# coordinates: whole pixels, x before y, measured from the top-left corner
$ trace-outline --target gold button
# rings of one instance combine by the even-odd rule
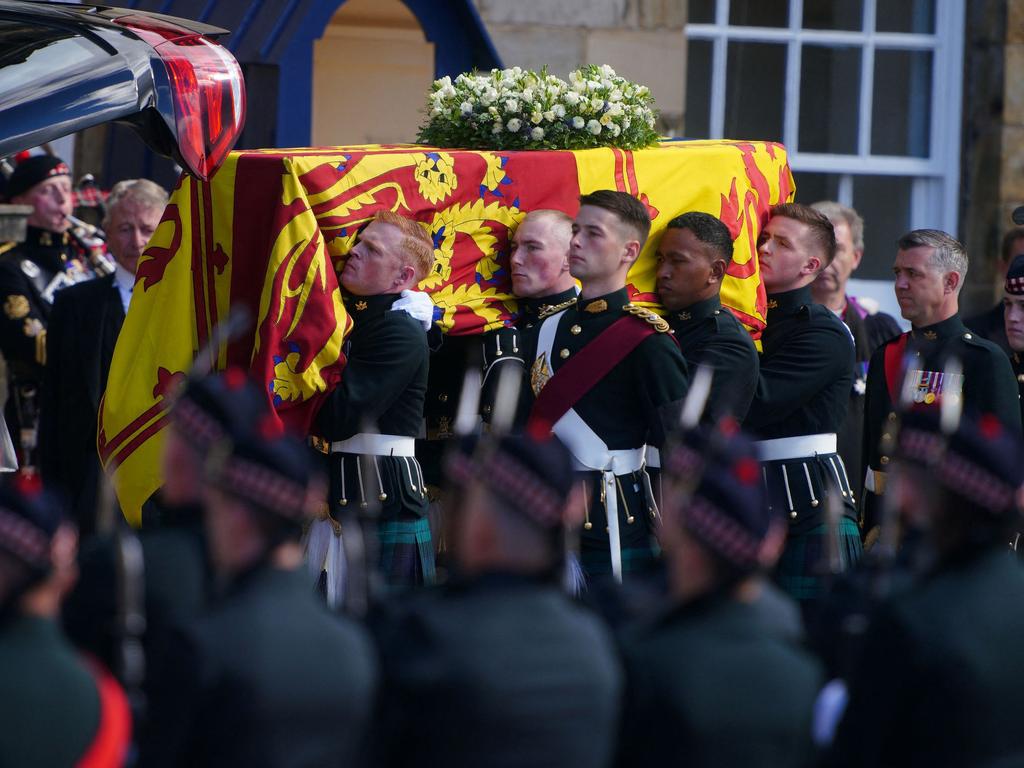
[[[592,523],[588,521],[584,523],[584,529],[588,531],[592,529]]]
[[[442,402],[447,402],[448,400],[448,395],[445,393],[443,393],[438,396],[439,401]]]
[[[570,329],[570,333],[574,335],[578,335],[582,331],[581,327],[577,324],[578,325],[573,325]]]
[[[883,465],[887,465],[889,462],[889,457],[884,455],[880,457],[880,463]]]
[[[888,416],[888,421],[893,422],[897,421],[897,416],[895,412],[891,412]]]
[[[378,497],[381,502],[386,501],[388,497],[386,492],[381,492]]]
[[[568,349],[564,348],[559,353],[561,358],[563,359],[567,359],[570,355],[570,353]]]
[[[883,434],[881,439],[882,443],[887,445],[892,443],[894,440],[893,434],[887,432]]]

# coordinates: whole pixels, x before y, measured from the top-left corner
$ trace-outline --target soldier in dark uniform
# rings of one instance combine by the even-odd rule
[[[1005,333],[1010,350],[1010,361],[1020,392],[1020,402],[1022,414],[1022,421],[1024,421],[1024,254],[1015,259],[1008,270],[1005,282],[1003,303]]]
[[[901,330],[895,319],[878,309],[877,302],[847,295],[847,282],[861,262],[864,248],[863,235],[863,220],[854,209],[832,201],[815,202],[811,207],[825,215],[833,224],[837,245],[835,257],[829,266],[822,270],[810,287],[815,301],[831,309],[849,328],[854,340],[856,366],[854,383],[851,390],[845,423],[838,434],[838,452],[854,485],[858,485],[863,477],[863,469],[861,465],[864,422],[864,400],[868,367],[871,356],[881,344],[900,334]]]
[[[837,538],[842,568],[850,567],[860,556],[861,545],[852,492],[837,446],[836,434],[842,428],[854,375],[854,349],[849,330],[829,309],[813,302],[809,288],[819,272],[829,264],[835,251],[835,231],[826,216],[798,203],[774,206],[759,247],[759,263],[768,298],[767,327],[763,334],[758,387],[744,426],[760,438],[759,448],[763,461],[763,475],[773,504],[781,504],[790,521],[789,536],[778,570],[779,585],[806,610],[822,591],[822,568],[828,557],[827,541]],[[843,510],[837,530],[824,519],[829,494],[837,494]]]
[[[80,580],[64,605],[63,622],[73,643],[105,662],[126,685],[138,686],[139,692],[148,693],[148,683],[139,673],[159,669],[172,632],[182,628],[206,607],[212,595],[213,582],[202,524],[200,501],[205,488],[203,469],[211,446],[222,439],[243,439],[267,409],[266,397],[241,369],[231,368],[222,373],[189,381],[171,409],[165,444],[164,465],[165,484],[160,493],[159,516],[148,513],[138,539],[142,554],[141,573],[125,572],[120,562],[121,535],[105,530],[84,545],[79,558]],[[137,640],[144,654],[144,669],[130,668],[124,650]],[[124,625],[123,615],[137,611],[145,618],[144,626],[133,629]],[[126,595],[139,594],[140,605],[128,605]]]
[[[647,210],[639,200],[625,193],[603,190],[581,196],[581,207],[573,226],[570,256],[571,273],[583,284],[577,304],[550,316],[532,330],[537,334],[528,382],[535,397],[527,427],[537,436],[552,431],[568,445],[585,486],[583,528],[580,534],[582,567],[589,576],[651,570],[658,556],[653,534],[657,510],[649,478],[644,469],[646,445],[659,447],[664,438],[667,406],[685,397],[690,373],[666,322],[651,311],[631,305],[625,286],[626,276],[648,236],[650,223]]]
[[[609,765],[616,730],[621,679],[611,637],[596,617],[571,602],[558,585],[564,557],[563,520],[575,480],[570,455],[557,439],[510,436],[463,441],[448,457],[447,468],[454,503],[449,518],[454,577],[444,588],[412,594],[378,623],[384,690],[379,733],[373,741],[382,750],[379,765],[498,766],[553,766],[595,767]]]
[[[732,257],[733,241],[727,227],[718,218],[702,212],[687,212],[668,222],[657,251],[658,265],[657,277],[658,295],[668,313],[667,318],[690,368],[705,364],[714,370],[713,384],[702,418],[707,423],[713,423],[726,413],[741,421],[747,414],[758,379],[758,355],[751,337],[731,312],[721,306],[720,295],[722,281]]]
[[[1020,434],[1022,426],[1017,383],[1007,357],[997,346],[971,333],[962,322],[958,310],[958,295],[969,265],[963,246],[947,234],[936,230],[914,230],[900,238],[894,267],[896,295],[904,318],[911,322],[912,330],[881,346],[872,357],[867,383],[864,458],[865,467],[864,530],[868,534],[876,524],[894,439],[890,426],[896,422],[897,407],[905,382],[912,376],[910,398],[917,407],[938,407],[947,393],[962,399],[964,409],[991,412],[1012,430]],[[946,376],[946,367],[954,359],[962,370],[959,374]]]
[[[1003,305],[1001,300],[983,313],[965,319],[964,323],[971,332],[994,343],[1009,354],[1012,350],[1005,335]],[[1002,239],[999,257],[995,265],[997,277],[1004,278],[1016,257],[1024,253],[1024,228],[1016,227],[1006,233]],[[1024,209],[1019,208],[1014,211],[1015,219],[1018,212],[1024,213]]]
[[[428,501],[422,472],[415,456],[415,440],[422,422],[428,372],[427,336],[417,320],[393,307],[402,291],[414,287],[429,271],[435,257],[431,241],[422,225],[389,212],[381,212],[359,237],[339,278],[346,294],[344,299],[355,325],[346,343],[347,364],[340,384],[318,415],[314,446],[330,456],[330,512],[337,520],[350,504],[366,510],[372,504],[380,510],[379,526],[380,566],[389,585],[406,586],[433,582],[435,574],[434,546],[427,515]]]
[[[46,330],[55,291],[62,287],[91,278],[93,274],[84,261],[84,254],[74,246],[67,232],[73,202],[69,168],[61,159],[41,154],[19,163],[8,181],[6,192],[10,202],[33,206],[33,213],[29,215],[26,240],[0,255],[0,301],[4,304],[0,320],[0,345],[8,370],[8,398],[5,415],[22,466],[34,466],[38,409],[38,397],[46,356]]]
[[[311,472],[307,452],[299,442],[279,433],[280,423],[267,415],[254,425],[252,437],[217,440],[209,450],[204,524],[221,595],[210,611],[179,633],[153,679],[150,726],[142,740],[140,765],[247,766],[351,765],[360,754],[371,714],[377,667],[370,640],[359,626],[328,611],[312,592],[302,570],[303,549],[300,540],[303,528],[324,489]]]
[[[74,582],[76,537],[73,527],[62,522],[58,508],[42,494],[33,478],[17,477],[0,485],[0,719],[0,763],[13,766],[125,765],[133,726],[126,697],[114,679],[101,667],[78,656],[61,633],[57,620],[62,598]]]
[[[890,493],[905,526],[923,530],[928,554],[912,585],[882,606],[873,619],[850,687],[849,702],[834,742],[829,766],[974,766],[1019,765],[1024,757],[1024,731],[1020,727],[1019,705],[1024,684],[1024,656],[1020,652],[1020,639],[1024,633],[1024,571],[1005,544],[1017,521],[1024,474],[1024,443],[993,414],[965,418],[951,435],[943,432],[936,408],[905,414],[892,455]]]
[[[756,449],[730,419],[718,429],[701,426],[667,449],[663,468],[664,488],[662,542],[668,567],[673,606],[651,623],[624,635],[622,642],[627,681],[619,761],[620,766],[805,766],[810,764],[812,711],[821,680],[821,669],[787,629],[780,628],[762,601],[759,573],[770,569],[781,552],[788,521],[767,505]]]

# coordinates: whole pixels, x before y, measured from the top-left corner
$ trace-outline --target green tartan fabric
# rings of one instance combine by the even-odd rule
[[[379,559],[381,570],[389,586],[404,587],[433,584],[436,578],[434,546],[428,519],[424,517],[407,520],[381,520],[378,525]]]
[[[644,547],[625,547],[621,548],[623,573],[634,573],[650,571],[655,566],[660,558],[660,551],[656,545]],[[611,574],[611,566],[610,553],[608,549],[588,549],[581,550],[580,557],[580,563],[585,573],[589,577]]]
[[[824,574],[828,561],[829,536],[827,523],[789,538],[777,568],[776,579],[781,588],[794,599],[800,601],[812,600],[821,596],[824,586]],[[849,570],[861,559],[862,547],[859,527],[855,522],[844,516],[840,519],[838,534],[838,549],[843,571]]]

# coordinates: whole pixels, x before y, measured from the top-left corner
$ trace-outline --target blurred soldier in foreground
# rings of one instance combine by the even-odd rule
[[[381,623],[380,639],[385,682],[385,705],[379,721],[383,730],[374,741],[387,753],[381,763],[386,765],[493,766],[570,766],[586,768],[609,764],[617,720],[620,677],[610,636],[597,619],[571,603],[559,586],[564,558],[564,523],[574,476],[570,455],[556,438],[515,437],[463,441],[448,458],[447,469],[454,501],[449,529],[453,550],[453,581],[441,590],[412,595]]]
[[[1020,255],[1013,261],[1006,275],[1003,300],[1005,333],[1010,349],[1010,361],[1020,390],[1022,418],[1024,422],[1024,255]]]
[[[319,413],[312,445],[329,457],[331,514],[338,520],[350,505],[379,508],[379,563],[387,583],[393,586],[408,586],[432,582],[435,575],[434,547],[427,516],[428,503],[423,476],[415,455],[415,438],[421,427],[427,383],[429,354],[425,332],[419,321],[392,306],[401,298],[402,291],[414,288],[429,272],[434,260],[433,244],[423,225],[384,210],[364,229],[348,257],[340,277],[346,306],[355,326],[346,343],[347,363],[342,381]]]
[[[764,477],[772,504],[781,504],[789,520],[789,536],[778,570],[779,585],[807,611],[823,589],[823,567],[829,556],[827,545],[834,535],[838,538],[840,569],[848,568],[860,558],[861,543],[849,481],[837,449],[837,435],[844,422],[854,371],[854,348],[850,332],[838,317],[812,299],[810,285],[833,258],[836,246],[833,226],[825,216],[806,206],[783,203],[772,208],[770,220],[762,233],[758,254],[762,278],[768,294],[767,329],[763,332],[759,379],[755,397],[744,426],[759,437]],[[824,515],[831,493],[840,496],[842,511],[837,532]]]
[[[859,484],[863,475],[861,463],[864,422],[864,401],[869,360],[878,346],[901,333],[900,325],[889,315],[879,311],[877,303],[872,300],[854,297],[847,294],[847,283],[863,257],[864,245],[863,236],[864,222],[854,209],[831,201],[821,201],[810,206],[830,219],[834,229],[836,242],[836,254],[829,266],[822,270],[811,285],[811,291],[815,301],[829,308],[847,325],[854,339],[856,369],[845,422],[837,437],[839,453],[853,482]]]
[[[896,409],[908,371],[912,371],[909,398],[917,408],[939,408],[947,395],[962,400],[965,411],[990,412],[1018,435],[1022,429],[1018,387],[1007,356],[994,344],[969,332],[959,316],[958,297],[968,269],[968,257],[961,244],[947,234],[936,230],[915,230],[899,238],[894,266],[896,295],[904,318],[910,321],[913,329],[884,344],[872,356],[868,377],[865,410],[864,450],[865,460],[864,529],[867,534],[878,524],[881,496],[885,491],[888,468],[895,445],[890,427],[896,420]],[[960,373],[946,371],[949,360],[956,359]]]
[[[65,494],[83,539],[94,531],[100,467],[96,446],[96,428],[100,400],[104,392],[114,347],[130,301],[138,260],[160,220],[168,199],[165,190],[144,178],[116,183],[108,199],[103,227],[108,234],[107,245],[115,263],[114,273],[57,292],[47,332],[47,362],[40,403],[39,466],[46,485]]]
[[[223,594],[214,608],[179,634],[153,683],[150,729],[143,741],[141,765],[250,766],[349,765],[358,756],[369,719],[376,677],[373,651],[361,628],[328,612],[311,590],[302,570],[302,530],[324,490],[310,473],[308,455],[300,443],[279,433],[279,424],[268,415],[255,425],[252,437],[219,439],[211,446],[206,463],[208,487],[204,520],[212,560]]]
[[[0,763],[12,766],[124,766],[131,734],[131,717],[125,695],[108,672],[78,657],[59,630],[57,619],[63,597],[75,580],[76,534],[71,526],[62,522],[57,509],[28,478],[19,477],[0,487],[0,718]]]
[[[784,517],[768,508],[755,447],[729,419],[716,429],[706,426],[684,435],[667,453],[663,466],[664,496],[661,540],[668,565],[673,607],[649,625],[623,638],[627,678],[627,692],[618,762],[623,766],[806,766],[811,755],[811,714],[821,675],[817,665],[763,608],[759,573],[771,570],[781,551],[787,523]]]
[[[0,301],[3,305],[3,313],[0,317],[0,349],[7,363],[8,395],[5,416],[22,466],[34,466],[39,412],[39,392],[46,360],[46,332],[55,293],[59,289],[92,277],[92,273],[82,260],[83,255],[74,247],[67,233],[73,205],[70,169],[61,159],[48,155],[38,155],[19,163],[7,183],[6,193],[11,203],[33,206],[33,212],[29,215],[26,241],[0,255]]]
[[[727,227],[718,218],[702,212],[687,212],[669,221],[658,247],[657,289],[661,303],[669,313],[667,317],[689,367],[707,365],[714,370],[713,386],[703,415],[705,423],[713,423],[726,413],[741,421],[747,414],[758,380],[758,354],[750,335],[729,310],[722,308],[720,293],[723,280],[732,258],[733,240]]]
[[[649,214],[642,202],[623,192],[601,190],[581,196],[570,249],[570,272],[583,284],[577,304],[544,319],[537,328],[529,381],[534,397],[528,428],[537,437],[553,431],[571,451],[585,487],[583,530],[580,535],[582,567],[589,576],[613,575],[620,581],[623,573],[651,571],[656,565],[657,551],[654,535],[657,510],[649,478],[644,469],[645,445],[660,446],[665,434],[666,405],[682,400],[689,385],[689,370],[664,320],[652,312],[629,303],[625,277],[647,239],[650,226]]]
[[[937,408],[905,415],[896,444],[889,494],[904,526],[923,531],[928,557],[913,586],[884,605],[873,620],[851,682],[849,704],[836,736],[830,766],[974,766],[1019,765],[1024,757],[1024,731],[1020,728],[1019,705],[1024,684],[1024,656],[1020,652],[1020,639],[1024,634],[1024,570],[1005,545],[1019,518],[1024,480],[1024,448],[1020,436],[992,415],[964,419],[951,435],[943,432]]]

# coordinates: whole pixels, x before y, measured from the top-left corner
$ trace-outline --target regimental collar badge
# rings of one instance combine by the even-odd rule
[[[687,321],[692,319],[692,313],[688,311],[680,311],[677,316],[680,320]]]
[[[363,311],[367,309],[368,305],[366,301],[360,300],[355,303],[355,311]]]
[[[39,236],[39,240],[38,241],[40,245],[45,247],[49,247],[53,245],[53,238],[51,232],[47,231],[42,231]]]
[[[598,299],[589,303],[584,307],[584,311],[588,313],[599,313],[608,310],[608,304],[606,300],[602,299]]]
[[[770,309],[775,309],[778,307],[778,303],[776,299],[770,299],[767,303],[767,307],[770,311]]]
[[[577,299],[575,297],[556,304],[544,304],[540,306],[537,312],[538,319],[545,319],[556,313],[576,304]]]
[[[541,390],[553,374],[547,361],[546,351],[536,358],[531,368],[530,383],[534,396],[538,396]]]
[[[934,331],[928,330],[923,333],[923,335],[926,340],[933,341],[938,338],[938,334]]]

